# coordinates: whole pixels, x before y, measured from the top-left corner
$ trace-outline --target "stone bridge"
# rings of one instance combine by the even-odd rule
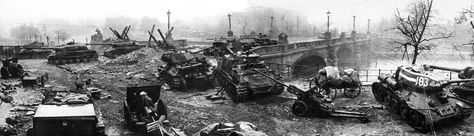
[[[333,66],[337,66],[341,68],[353,68],[360,69],[362,66],[370,63],[370,45],[376,44],[377,38],[368,38],[367,36],[361,37],[354,36],[350,37],[332,38],[320,39],[313,41],[268,46],[264,46],[253,49],[254,52],[260,55],[262,59],[274,69],[278,71],[284,71],[284,73],[300,76],[304,75],[308,76],[316,73],[317,70],[328,65]]]

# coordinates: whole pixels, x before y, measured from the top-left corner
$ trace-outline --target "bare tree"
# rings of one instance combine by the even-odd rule
[[[434,35],[427,31],[430,27],[429,23],[432,17],[432,6],[433,0],[418,0],[407,9],[407,15],[403,17],[397,8],[397,13],[395,14],[396,24],[395,29],[399,31],[404,37],[404,41],[398,43],[402,46],[398,46],[403,50],[403,55],[402,60],[405,56],[409,57],[408,51],[409,47],[413,47],[413,53],[412,64],[415,64],[418,56],[423,50],[429,50],[433,44],[424,44],[424,42],[451,37],[455,33],[453,32],[448,34],[441,32],[436,32]]]

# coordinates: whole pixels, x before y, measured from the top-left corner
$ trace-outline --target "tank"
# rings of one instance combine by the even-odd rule
[[[15,51],[14,53],[17,59],[46,59],[53,51],[45,46],[44,43],[35,41],[35,42],[22,46],[20,46],[20,50]]]
[[[215,77],[218,83],[227,93],[232,100],[237,103],[239,102],[243,102],[252,97],[264,94],[273,95],[278,95],[282,93],[285,87],[281,85],[259,73],[253,70],[254,69],[259,71],[275,79],[280,80],[282,77],[273,71],[261,61],[259,59],[259,55],[251,52],[247,52],[242,54],[230,56],[230,55],[225,56],[218,66],[214,73],[216,73]]]
[[[47,57],[48,63],[59,65],[62,64],[79,63],[84,62],[94,61],[98,59],[98,55],[96,51],[94,50],[88,49],[85,45],[81,45],[76,44],[72,45],[66,45],[61,47],[55,48],[53,48],[55,52]]]
[[[117,57],[122,55],[127,54],[136,50],[137,50],[144,46],[140,44],[139,44],[134,41],[124,41],[124,42],[106,43],[101,44],[104,45],[111,45],[113,49],[107,50],[104,52],[104,56],[111,59],[115,59]]]
[[[211,69],[211,65],[207,62],[205,58],[197,58],[192,54],[188,52],[183,51],[179,52],[168,51],[163,54],[161,58],[162,61],[165,62],[165,65],[161,66],[159,70],[160,72],[159,76],[163,82],[164,81],[173,89],[184,91],[190,88],[199,86],[204,87],[209,87],[213,85],[210,79],[212,74]]]
[[[442,122],[453,121],[457,121],[454,119],[464,119],[469,118],[472,112],[471,106],[467,105],[469,102],[457,97],[450,91],[449,86],[454,83],[459,83],[472,82],[472,79],[465,79],[449,80],[449,78],[439,72],[435,72],[431,69],[427,69],[417,65],[411,66],[402,66],[398,67],[396,72],[392,75],[387,75],[383,74],[378,77],[379,81],[372,84],[372,88],[373,94],[376,100],[388,108],[390,112],[400,115],[406,122],[416,129],[422,131],[426,131],[434,128],[435,124],[441,124]]]

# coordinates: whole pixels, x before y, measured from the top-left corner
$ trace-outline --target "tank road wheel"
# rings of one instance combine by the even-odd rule
[[[398,107],[400,107],[398,102],[395,98],[391,98],[389,104],[388,102],[391,111],[392,111],[397,114],[401,113],[400,112],[400,108]]]
[[[171,87],[177,89],[179,91],[186,91],[187,89],[187,84],[185,80],[183,78],[179,77],[173,77],[173,82]]]
[[[248,97],[247,87],[238,87],[240,86],[236,87],[235,92],[236,95],[234,96],[236,97],[235,99],[236,101],[235,100],[236,103],[243,102],[247,101],[247,100],[249,96]]]
[[[372,91],[374,96],[377,102],[378,101],[380,104],[382,101],[381,97],[382,87],[381,89],[379,83],[376,82],[372,84]]]
[[[81,61],[78,57],[76,60],[75,58],[75,63],[80,63]]]
[[[273,89],[272,92],[273,95],[279,95],[283,93],[284,89],[284,87],[276,83],[275,83],[274,87],[271,89]]]
[[[361,85],[358,86],[353,88],[344,88],[344,94],[345,96],[350,98],[354,98],[359,96],[361,92]]]
[[[81,58],[81,60],[79,61],[83,62],[87,62],[87,58]]]
[[[410,117],[409,112],[410,110],[408,106],[404,104],[400,106],[400,114],[402,118],[406,121],[409,121]]]
[[[390,103],[391,99],[390,95],[385,95],[383,98],[383,105],[388,106],[386,107],[390,107]]]
[[[298,116],[306,116],[308,113],[308,106],[306,105],[307,104],[299,100],[296,100],[292,105],[291,107],[292,111],[292,113]]]

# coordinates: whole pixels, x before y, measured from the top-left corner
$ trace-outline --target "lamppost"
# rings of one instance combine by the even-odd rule
[[[170,30],[170,16],[171,12],[168,10],[167,14],[168,16],[168,33]]]
[[[275,32],[273,29],[273,23],[274,17],[272,16],[270,17],[271,21],[270,26],[270,31],[268,32],[270,32],[269,36],[272,37],[276,34],[274,34]]]
[[[354,37],[355,38],[356,37],[356,33],[355,26],[356,17],[354,14],[353,19],[353,30],[351,34],[353,38]]]
[[[231,29],[231,14],[230,13],[226,16],[228,17],[229,25],[228,37],[233,37],[233,33]]]
[[[329,32],[330,19],[330,15],[331,13],[329,11],[325,14],[327,14],[327,32]]]

